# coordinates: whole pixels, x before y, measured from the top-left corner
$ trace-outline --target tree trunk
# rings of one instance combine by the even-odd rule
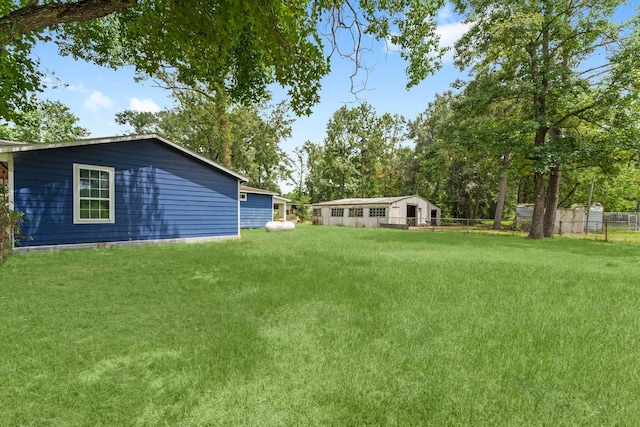
[[[494,217],[493,230],[500,230],[503,216],[508,180],[508,172],[506,171],[506,167],[510,160],[510,153],[508,152],[504,155],[502,164],[504,169],[502,175],[499,187],[498,200],[497,198],[496,209]]]
[[[226,98],[224,92],[224,88],[218,88],[215,99],[216,103],[220,136],[222,144],[222,151],[223,165],[227,168],[232,169],[231,141],[231,135],[229,123],[229,117],[228,115]]]
[[[365,197],[365,186],[364,165],[364,154],[361,154],[360,165],[360,174],[361,182],[360,197],[363,198]]]
[[[544,223],[545,196],[544,173],[540,172],[534,172],[534,195],[535,193],[534,206],[532,220],[530,232],[528,236],[529,239],[540,239],[544,238],[544,231],[543,227]]]
[[[5,46],[16,40],[19,35],[53,27],[60,24],[88,21],[106,16],[112,13],[138,6],[137,0],[81,0],[73,2],[64,2],[55,1],[40,5],[33,3],[15,10],[7,15],[0,17],[0,46]]]
[[[548,184],[545,205],[545,209],[543,231],[544,237],[553,237],[554,233],[556,215],[559,197],[559,192],[561,176],[561,167],[558,166],[551,171]]]
[[[536,158],[534,160],[534,205],[530,232],[527,238],[534,239],[540,239],[544,238],[544,220],[545,198],[545,173],[543,172],[544,168],[540,167],[540,160]],[[536,147],[544,146],[548,129],[547,127],[541,126],[536,130],[535,139],[535,143]]]
[[[546,99],[549,83],[549,79],[547,73],[548,67],[545,66],[549,56],[549,31],[546,29],[542,31],[541,47],[542,51],[541,59],[538,56],[538,52],[533,44],[529,52],[531,57],[531,74],[535,81],[540,81],[540,89],[533,94],[533,102],[535,110],[535,118],[538,122],[538,127],[536,130],[534,141],[536,148],[540,148],[545,145],[547,133],[549,129],[545,124],[546,108]],[[544,238],[544,227],[545,189],[544,180],[545,182],[544,166],[536,153],[534,160],[534,205],[531,228],[528,238],[533,239],[540,239]],[[547,17],[548,11],[544,10],[545,18]]]

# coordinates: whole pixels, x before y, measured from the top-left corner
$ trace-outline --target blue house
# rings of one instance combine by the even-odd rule
[[[267,222],[281,218],[286,219],[286,204],[289,200],[278,196],[278,193],[242,185],[240,188],[240,228],[264,228]]]
[[[145,135],[83,140],[46,144],[27,144],[4,142],[0,145],[0,162],[8,172],[9,200],[13,210],[23,214],[19,240],[15,244],[18,251],[75,247],[94,247],[162,242],[188,242],[235,238],[240,236],[240,216],[239,187],[246,178],[170,141],[155,135]]]

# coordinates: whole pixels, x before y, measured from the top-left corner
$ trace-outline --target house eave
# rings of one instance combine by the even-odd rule
[[[34,144],[18,143],[7,145],[0,145],[0,153],[12,153],[28,151],[45,150],[63,148],[115,143],[124,142],[133,142],[153,139],[176,150],[196,159],[208,165],[238,179],[243,182],[247,182],[248,178],[233,171],[184,147],[170,141],[163,137],[156,134],[145,134],[143,135],[134,135],[84,139],[51,143]],[[4,142],[11,143],[9,140]]]

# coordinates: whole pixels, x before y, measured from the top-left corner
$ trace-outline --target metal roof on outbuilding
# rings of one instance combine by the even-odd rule
[[[25,145],[28,143],[15,141],[1,140],[0,138],[0,146],[16,146]]]
[[[317,203],[312,204],[312,206],[331,206],[354,205],[382,204],[389,204],[393,203],[409,198],[414,197],[418,197],[424,200],[421,196],[413,195],[408,196],[390,197],[364,198],[348,198],[336,200]]]

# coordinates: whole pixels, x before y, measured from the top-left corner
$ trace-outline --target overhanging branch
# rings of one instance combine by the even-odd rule
[[[100,18],[119,11],[137,6],[137,0],[82,0],[68,3],[55,2],[44,4],[32,4],[13,11],[7,15],[0,17],[0,46],[5,46],[12,43],[18,36],[62,24],[76,22],[83,22]]]

